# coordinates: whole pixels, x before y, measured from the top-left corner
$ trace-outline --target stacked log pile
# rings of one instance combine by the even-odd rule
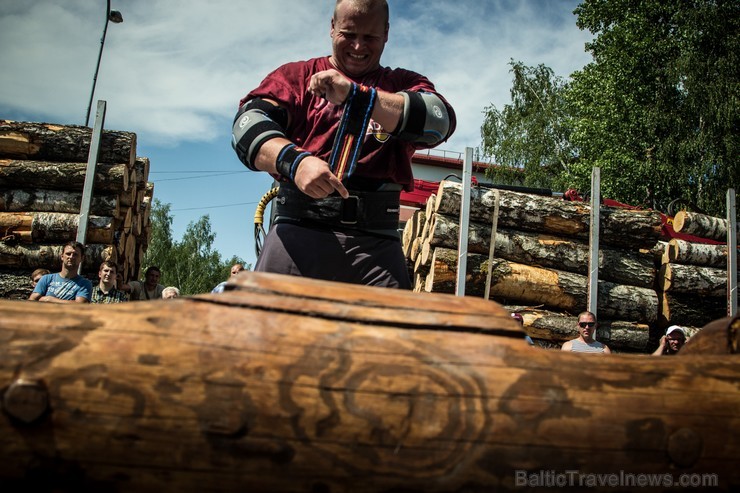
[[[576,336],[576,315],[587,308],[588,243],[590,207],[582,202],[570,202],[557,198],[477,187],[472,190],[465,295],[481,296],[485,293],[495,197],[500,196],[492,268],[490,298],[505,305],[520,305],[519,312],[525,317],[525,328],[532,331],[532,336],[550,343],[559,343]],[[617,350],[644,352],[656,343],[659,309],[659,298],[655,288],[657,273],[654,253],[661,237],[661,218],[658,212],[602,207],[600,229],[599,303],[598,312],[602,327],[599,339]],[[458,182],[442,181],[436,195],[428,200],[426,211],[418,213],[407,222],[403,237],[404,250],[413,266],[413,276],[416,291],[454,293],[457,274],[457,256],[459,215],[462,187]]]
[[[26,298],[30,292],[29,274],[37,268],[45,268],[55,272],[60,268],[59,257],[63,244],[76,238],[91,136],[90,127],[0,120],[0,297]],[[82,269],[84,275],[96,282],[99,264],[104,260],[115,260],[125,280],[138,277],[142,259],[150,238],[149,209],[153,194],[153,186],[147,182],[150,164],[147,158],[136,156],[136,135],[130,132],[104,131],[101,139],[99,161],[96,170],[86,243],[87,253]]]
[[[678,239],[671,239],[665,247],[658,279],[658,290],[661,297],[660,321],[663,326],[675,324],[693,327],[701,327],[713,320],[726,316],[727,312],[727,245],[719,242],[727,242],[727,220],[692,212],[679,211],[674,218],[673,225],[676,232],[687,234],[710,240],[715,243],[699,243]]]

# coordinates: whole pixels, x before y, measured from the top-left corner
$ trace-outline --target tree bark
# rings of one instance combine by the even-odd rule
[[[29,245],[21,244],[11,245],[0,241],[0,267],[6,269],[21,269],[28,270],[29,275],[35,268],[45,268],[54,272],[61,268],[60,256],[62,252],[62,244],[50,245],[33,244]],[[97,276],[100,263],[105,260],[116,261],[115,250],[114,246],[103,244],[87,244],[86,253],[82,268],[83,273]]]
[[[660,275],[662,290],[667,292],[684,293],[714,297],[725,297],[727,292],[727,270],[710,267],[669,263],[661,266]]]
[[[32,291],[30,275],[31,271],[25,272],[9,270],[0,270],[0,298],[11,300],[27,300]]]
[[[43,243],[62,243],[75,240],[79,224],[80,214],[58,213],[42,213],[38,212],[22,213],[0,213],[0,227],[5,237],[18,234],[17,238],[24,242]],[[86,243],[112,243],[114,239],[114,217],[89,216]],[[20,236],[24,232],[30,232],[29,236]]]
[[[43,184],[43,188],[79,192],[83,191],[87,168],[87,163],[64,163],[10,160],[2,159],[0,163],[0,187],[20,189],[37,187],[39,183]],[[96,168],[94,184],[94,191],[118,193],[129,189],[129,180],[130,170],[123,164],[99,164]]]
[[[676,232],[692,235],[721,242],[727,242],[727,220],[725,219],[687,211],[680,211],[674,216],[673,223],[673,227]]]
[[[553,268],[585,275],[588,274],[589,249],[587,244],[569,239],[542,234],[498,228],[495,247],[495,257],[523,264]],[[599,279],[621,284],[653,289],[656,277],[656,269],[651,255],[629,250],[603,246],[599,252]],[[459,225],[454,219],[437,213],[433,229],[430,233],[430,246],[456,249],[459,235]],[[472,221],[469,225],[468,240],[468,252],[488,255],[491,233],[491,225]]]
[[[3,412],[0,417],[0,479],[13,491],[39,477],[50,491],[233,491],[328,492],[464,492],[519,491],[515,471],[576,471],[581,474],[615,474],[617,468],[634,474],[715,473],[723,491],[740,482],[740,418],[739,367],[734,357],[707,355],[682,359],[627,355],[598,356],[532,349],[522,340],[523,333],[499,305],[480,300],[347,285],[249,272],[223,294],[105,306],[52,306],[41,303],[0,301],[0,378],[4,384]],[[588,491],[613,491],[613,486],[596,484]],[[640,489],[662,491],[663,486]]]
[[[499,190],[501,199],[498,226],[504,228],[523,230],[584,239],[588,239],[590,207],[584,203],[567,201],[557,198]],[[650,248],[660,239],[662,234],[660,213],[653,211],[639,211],[602,206],[601,210],[600,235],[602,243],[633,249]],[[440,185],[435,204],[435,213],[458,218],[462,192],[460,184],[444,180]],[[475,187],[471,192],[470,221],[486,224],[490,224],[494,201],[494,190]]]
[[[687,264],[720,268],[727,268],[727,246],[723,245],[696,243],[674,238],[669,241],[666,250],[665,263],[670,263]]]
[[[82,126],[0,120],[0,156],[7,159],[67,162],[88,162],[92,128]],[[132,168],[136,158],[136,133],[104,130],[102,136],[98,163],[118,164],[123,163]]]
[[[41,212],[80,213],[83,192],[73,192],[57,190],[35,189],[28,189],[22,190],[14,189],[12,190],[0,190],[0,211],[7,212]],[[120,213],[118,196],[114,195],[98,195],[92,197],[90,212],[95,215],[118,217]]]
[[[578,313],[587,307],[587,276],[551,269],[540,268],[516,263],[494,258],[490,294],[492,299],[504,303],[542,304],[554,310]],[[598,281],[598,316],[608,319],[633,321],[650,324],[657,321],[658,303],[657,293],[650,289],[621,285],[605,281]],[[431,270],[427,278],[426,291],[446,293],[454,293],[457,273],[457,251],[449,249],[436,248],[433,255]],[[486,255],[476,254],[469,254],[467,259],[468,265],[466,276],[466,295],[480,296],[484,294],[488,268]]]
[[[658,323],[659,326],[665,328],[671,325],[676,325],[696,327],[702,327],[711,321],[727,316],[727,301],[725,297],[714,297],[704,296],[693,293],[682,293],[664,292],[659,294],[661,307]]]

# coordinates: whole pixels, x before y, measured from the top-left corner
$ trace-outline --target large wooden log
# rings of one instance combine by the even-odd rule
[[[673,223],[673,227],[676,232],[687,234],[722,242],[727,242],[727,220],[722,218],[715,217],[693,212],[684,211],[680,211],[674,216]]]
[[[87,171],[87,163],[69,163],[47,162],[12,160],[0,160],[0,187],[21,189],[38,187],[42,183],[44,188],[51,189],[82,192]],[[118,193],[129,189],[130,170],[124,164],[99,164],[96,168],[94,184],[94,192],[111,192]]]
[[[36,189],[20,189],[4,190],[0,189],[0,211],[7,212],[44,212],[79,213],[82,202],[82,192],[75,192],[58,190]],[[91,202],[90,211],[93,215],[118,217],[120,213],[119,200],[116,195],[94,195]]]
[[[588,237],[590,207],[582,202],[573,202],[551,197],[500,190],[500,209],[498,227],[553,234],[560,236],[570,236],[584,239]],[[662,237],[662,223],[660,213],[653,211],[640,211],[602,206],[601,211],[600,234],[601,242],[631,249],[650,248]],[[435,212],[454,217],[458,217],[462,192],[461,184],[444,180],[440,185],[435,204]],[[491,225],[491,215],[494,208],[494,190],[474,187],[471,193],[470,220]]]
[[[490,294],[493,299],[505,303],[521,303],[546,306],[555,310],[579,313],[587,307],[587,276],[557,270],[530,266],[495,258],[493,264]],[[658,300],[656,292],[651,289],[621,285],[605,281],[598,281],[598,312],[601,318],[632,321],[649,324],[657,322]],[[426,290],[430,292],[454,293],[457,276],[457,251],[437,247],[433,252],[432,266],[426,280]],[[488,268],[487,255],[469,254],[467,259],[466,294],[481,297],[485,291],[485,284]]]
[[[21,300],[27,300],[32,291],[30,275],[31,271],[28,272],[2,269],[0,272],[0,298],[4,299]]]
[[[0,157],[7,159],[68,162],[87,162],[89,153],[92,129],[82,126],[0,120]],[[124,163],[131,168],[136,160],[136,134],[128,132],[104,130],[102,135],[98,162],[114,164]]]
[[[727,245],[696,243],[674,238],[669,241],[665,250],[664,263],[671,263],[686,264],[722,268],[727,269]]]
[[[37,268],[44,268],[57,272],[61,266],[60,256],[62,252],[62,244],[49,245],[35,244],[28,245],[24,244],[11,244],[0,241],[0,267],[7,269],[26,269],[30,275],[31,271]],[[97,275],[100,263],[105,260],[116,260],[115,247],[107,244],[88,244],[86,248],[86,255],[82,267],[83,273]]]
[[[663,291],[679,293],[689,293],[712,297],[722,297],[726,296],[727,288],[727,271],[722,269],[693,265],[687,265],[670,263],[661,265],[660,276],[660,283]]]
[[[15,236],[24,242],[33,243],[62,243],[75,240],[80,218],[80,214],[58,213],[24,212],[20,213],[6,213],[0,212],[0,230],[5,238]],[[89,216],[86,243],[113,243],[115,229],[113,217]],[[30,235],[24,236],[25,232],[29,231]]]
[[[484,300],[343,285],[248,272],[223,294],[105,306],[55,306],[39,303],[0,301],[0,377],[4,390],[0,430],[0,476],[10,491],[29,484],[30,478],[43,478],[48,490],[137,492],[150,491],[368,492],[461,492],[522,491],[521,479],[546,471],[575,471],[575,484],[586,474],[688,474],[713,474],[719,490],[729,491],[740,482],[737,458],[740,454],[740,365],[735,357],[711,355],[660,358],[630,355],[598,356],[532,349],[505,310]],[[612,485],[595,482],[589,491],[614,491]],[[654,492],[664,490],[662,484],[639,489]]]
[[[694,293],[683,293],[664,292],[659,294],[660,300],[660,309],[658,325],[663,328],[674,325],[701,327],[712,321],[727,316],[727,297],[714,297],[704,296]]]
[[[554,268],[565,271],[588,275],[589,248],[587,244],[579,241],[555,236],[502,228],[497,228],[495,251],[496,257],[523,264]],[[640,252],[606,246],[601,246],[599,253],[599,278],[620,284],[651,288],[655,287],[656,269],[651,256]],[[459,225],[456,219],[440,214],[436,214],[433,229],[430,233],[430,246],[457,249],[459,234]],[[477,222],[470,222],[468,234],[468,252],[488,255],[491,235],[491,225]]]

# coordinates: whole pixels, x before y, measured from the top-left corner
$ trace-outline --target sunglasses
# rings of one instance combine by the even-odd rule
[[[596,322],[579,322],[578,325],[582,328],[590,327],[594,327],[596,324]]]

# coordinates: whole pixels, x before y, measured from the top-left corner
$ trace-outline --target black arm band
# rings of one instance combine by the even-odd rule
[[[292,182],[294,181],[296,171],[301,161],[312,154],[298,147],[294,143],[289,143],[280,150],[276,162],[276,169],[281,176]]]

